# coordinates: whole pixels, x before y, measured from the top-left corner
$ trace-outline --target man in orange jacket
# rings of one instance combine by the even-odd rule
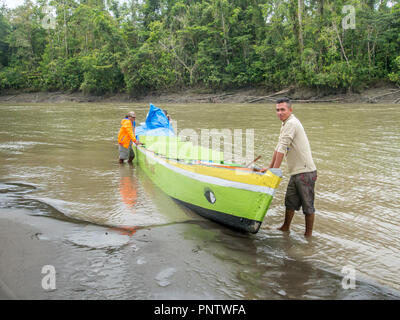
[[[132,163],[134,158],[134,154],[132,146],[132,142],[138,145],[143,144],[136,140],[135,133],[135,112],[132,111],[127,114],[125,118],[121,120],[121,127],[118,135],[119,151],[119,161],[121,164],[124,163],[124,160],[128,160],[128,163]]]

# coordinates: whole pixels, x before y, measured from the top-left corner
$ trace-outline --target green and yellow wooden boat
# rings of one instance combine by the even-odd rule
[[[145,145],[135,147],[135,160],[157,186],[169,196],[191,209],[202,216],[238,230],[251,233],[257,233],[273,198],[276,189],[279,185],[282,174],[280,169],[271,169],[263,174],[245,166],[232,163],[224,163],[223,153],[181,141],[178,136],[152,136],[140,135],[138,140]]]

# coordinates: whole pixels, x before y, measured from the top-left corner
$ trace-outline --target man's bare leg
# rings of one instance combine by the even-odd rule
[[[305,214],[305,232],[304,236],[309,237],[313,236],[312,235],[314,220],[315,215],[314,213],[312,214]]]
[[[277,230],[285,231],[289,231],[292,219],[294,215],[295,211],[292,209],[290,209],[286,208],[285,215],[285,219],[283,225]]]

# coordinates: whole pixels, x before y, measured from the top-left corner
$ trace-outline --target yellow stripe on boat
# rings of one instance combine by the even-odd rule
[[[188,164],[184,164],[176,162],[177,161],[165,160],[170,164],[176,167],[192,172],[199,174],[216,177],[227,180],[244,183],[252,185],[256,185],[263,186],[275,189],[278,187],[282,178],[274,174],[270,171],[268,171],[264,174],[257,173],[250,170],[251,169],[237,167],[229,168],[224,168],[208,166],[204,165]]]

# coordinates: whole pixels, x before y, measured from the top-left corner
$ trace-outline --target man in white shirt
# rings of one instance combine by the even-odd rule
[[[302,207],[303,212],[305,216],[305,224],[306,226],[304,235],[308,237],[312,235],[315,214],[314,201],[314,189],[317,176],[316,166],[313,161],[309,142],[303,127],[299,120],[294,115],[290,100],[286,98],[277,99],[276,110],[277,114],[282,123],[279,140],[274,152],[269,168],[279,168],[285,156],[290,177],[290,179],[285,196],[285,203],[286,209],[285,216],[285,220],[279,230],[284,231],[289,231],[294,212]],[[265,167],[262,172],[268,170]]]

